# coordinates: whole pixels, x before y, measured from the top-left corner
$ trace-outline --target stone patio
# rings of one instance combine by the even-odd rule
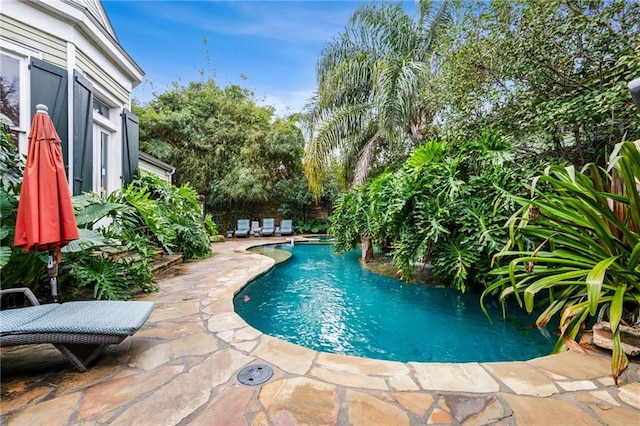
[[[8,425],[86,425],[103,424],[126,425],[413,425],[436,424],[469,425],[497,424],[502,425],[640,425],[640,364],[635,359],[615,387],[610,374],[610,358],[600,353],[581,355],[570,352],[522,362],[448,364],[444,363],[400,363],[321,353],[273,338],[252,328],[234,313],[232,300],[235,293],[250,280],[273,266],[273,259],[244,250],[255,243],[277,242],[277,238],[232,240],[212,246],[216,253],[212,258],[182,264],[174,275],[159,280],[160,292],[140,298],[155,302],[154,312],[143,328],[132,337],[109,349],[87,373],[78,373],[51,344],[4,348],[1,352],[1,423]],[[266,363],[275,372],[269,381],[259,386],[245,386],[235,376],[244,366]]]

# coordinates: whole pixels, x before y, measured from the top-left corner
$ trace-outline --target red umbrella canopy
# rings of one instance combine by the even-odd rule
[[[58,250],[73,240],[80,239],[63,162],[61,141],[47,112],[47,107],[38,104],[28,138],[28,154],[19,201],[15,232],[14,245],[25,250]]]

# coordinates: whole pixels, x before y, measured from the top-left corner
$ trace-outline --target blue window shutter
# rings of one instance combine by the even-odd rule
[[[123,173],[122,178],[123,186],[126,186],[134,180],[138,166],[139,159],[138,155],[139,143],[139,132],[138,117],[130,111],[124,108],[122,115],[123,121]]]
[[[82,75],[74,70],[73,103],[73,111],[74,115],[73,130],[73,146],[74,150],[73,173],[73,195],[76,195],[93,190],[93,88],[91,83]]]
[[[36,58],[31,58],[30,64],[31,120],[36,112],[36,107],[39,103],[48,106],[48,113],[61,140],[65,168],[68,177],[69,160],[68,151],[68,94],[67,90],[68,84],[68,75],[66,70]]]

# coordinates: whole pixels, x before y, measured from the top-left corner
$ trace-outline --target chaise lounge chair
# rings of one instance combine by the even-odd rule
[[[234,234],[236,238],[237,237],[248,237],[250,230],[250,220],[248,219],[239,219],[237,222],[237,228]]]
[[[153,309],[153,303],[141,301],[76,301],[41,305],[31,291],[27,288],[15,288],[0,291],[1,294],[22,292],[33,306],[0,310],[0,347],[34,344],[51,343],[81,372],[86,371],[88,366],[106,349],[107,345],[120,343],[127,337],[133,335],[147,320]]]
[[[275,220],[272,218],[264,218],[263,221],[262,235],[265,236],[270,236],[274,234],[275,230]]]
[[[251,223],[251,227],[250,234],[256,237],[258,237],[262,235],[262,228],[260,228],[259,223],[259,221],[252,221]]]
[[[280,234],[284,236],[285,235],[293,235],[294,232],[292,224],[292,220],[287,219],[283,219],[280,224]]]

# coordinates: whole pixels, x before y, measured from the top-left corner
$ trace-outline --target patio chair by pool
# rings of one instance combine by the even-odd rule
[[[235,232],[235,237],[248,237],[250,230],[250,220],[246,219],[239,219],[237,222],[237,228]]]
[[[153,303],[144,301],[77,301],[41,305],[31,291],[27,288],[15,288],[0,291],[0,295],[11,293],[23,293],[33,306],[0,310],[0,347],[34,344],[52,343],[80,372],[86,371],[89,365],[100,356],[109,344],[117,344],[123,341],[126,337],[131,336],[145,323],[153,309]]]
[[[275,220],[272,218],[265,218],[263,220],[262,235],[265,236],[270,236],[274,234],[275,230]]]
[[[250,231],[251,235],[255,236],[256,237],[261,236],[261,232],[262,230],[259,225],[259,221],[252,221],[251,224],[251,229]]]
[[[292,220],[287,219],[283,219],[280,224],[280,234],[283,235],[293,235],[294,232],[292,224]]]

